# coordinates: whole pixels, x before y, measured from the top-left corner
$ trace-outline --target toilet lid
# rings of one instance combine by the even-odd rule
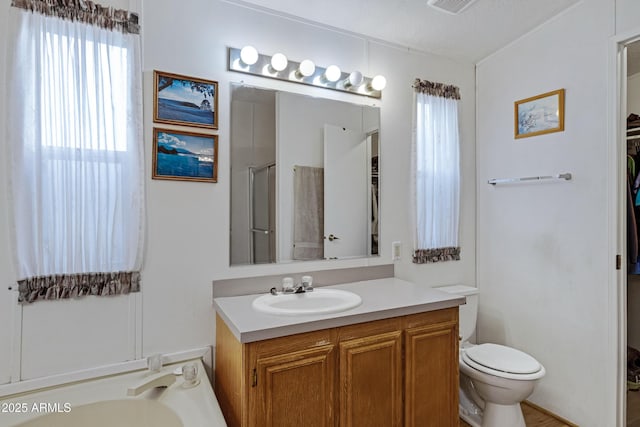
[[[496,344],[492,344],[486,343],[469,348],[465,351],[467,357],[478,364],[494,370],[504,372],[516,374],[531,374],[537,372],[541,369],[541,364],[529,355],[516,349]]]

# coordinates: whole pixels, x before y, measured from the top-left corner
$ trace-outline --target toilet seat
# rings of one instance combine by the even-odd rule
[[[462,360],[469,366],[479,371],[492,375],[508,379],[529,380],[540,378],[545,374],[544,368],[539,362],[529,355],[516,349],[496,344],[481,344],[468,348],[462,352]]]

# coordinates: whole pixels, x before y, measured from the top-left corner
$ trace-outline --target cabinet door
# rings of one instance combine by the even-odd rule
[[[249,414],[249,425],[259,427],[316,427],[334,427],[334,376],[335,366],[334,345],[330,344],[266,357],[258,355],[253,375],[251,395],[255,398]]]
[[[373,427],[377,426],[384,427],[402,426],[402,358],[401,331],[387,333],[340,342],[339,346],[340,352],[339,385],[340,427]]]
[[[409,427],[437,427],[458,426],[458,338],[457,321],[407,328],[405,334],[405,425]]]

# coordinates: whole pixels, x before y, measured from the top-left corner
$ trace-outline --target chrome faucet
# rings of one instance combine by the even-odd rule
[[[313,287],[309,285],[305,285],[304,283],[300,283],[294,285],[290,287],[286,287],[282,289],[282,293],[287,294],[297,294],[302,293],[309,292],[313,291]],[[274,289],[273,287],[271,293],[275,295],[273,291],[275,291],[275,287]],[[276,293],[277,295],[277,290]]]
[[[301,293],[312,292],[314,289],[312,285],[312,280],[311,276],[303,276],[302,281],[298,284],[293,284],[293,279],[289,278],[283,278],[283,287],[281,293],[286,294],[290,294],[294,293],[297,294]],[[272,287],[269,292],[273,295],[278,295],[279,293],[275,287]]]
[[[301,282],[289,290],[285,290],[285,293],[294,293],[298,294],[299,293],[311,292],[313,291],[313,287],[310,283]]]
[[[147,390],[154,388],[163,387],[167,387],[171,385],[176,381],[174,373],[160,373],[146,378],[136,385],[127,389],[127,396],[136,396],[142,393]]]
[[[312,280],[311,276],[303,276],[301,282],[292,286],[284,287],[283,292],[286,293],[293,293],[300,294],[298,293],[313,292]]]

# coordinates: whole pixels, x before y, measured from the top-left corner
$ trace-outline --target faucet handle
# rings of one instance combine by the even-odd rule
[[[313,280],[312,276],[306,275],[304,276],[303,276],[301,280],[302,288],[306,291],[313,291]]]
[[[163,366],[162,355],[160,354],[155,354],[148,357],[147,358],[147,366],[150,371],[157,372],[161,370]]]
[[[290,292],[292,291],[294,287],[294,283],[293,278],[289,277],[286,277],[282,279],[282,287],[284,292]]]
[[[184,379],[183,388],[190,388],[195,386],[199,384],[198,373],[198,367],[196,363],[192,363],[182,366],[182,374]]]

